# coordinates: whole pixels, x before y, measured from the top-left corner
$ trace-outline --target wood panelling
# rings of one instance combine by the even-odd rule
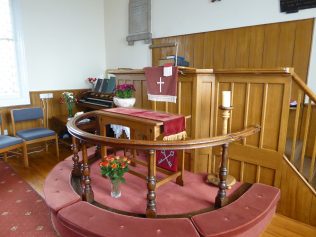
[[[153,44],[179,42],[179,55],[186,57],[192,67],[199,68],[262,68],[285,67],[293,67],[300,77],[306,82],[308,70],[313,30],[313,19],[303,20],[263,25],[224,30],[193,34],[154,39]],[[154,49],[152,52],[152,59],[153,65],[158,65],[158,60],[166,56],[175,54],[174,48],[165,48],[163,49]]]
[[[281,199],[278,206],[278,212],[289,217],[311,225],[316,225],[316,214],[315,210],[316,204],[316,195],[306,184],[300,176],[296,171],[292,164],[285,159],[283,159],[281,169],[282,167],[282,175],[280,188],[281,190]]]
[[[11,109],[17,108],[32,107],[43,107],[43,105],[39,95],[43,93],[53,93],[53,98],[48,100],[48,127],[50,127],[49,120],[54,116],[64,115],[67,116],[67,109],[65,104],[61,104],[60,102],[61,94],[65,91],[58,90],[54,91],[34,91],[30,92],[30,96],[31,104],[29,105],[10,107],[0,108],[0,113],[2,113],[4,118],[4,127],[8,130],[9,134],[12,134],[12,125],[11,121],[10,114]],[[17,129],[20,129],[32,126],[36,126],[37,121],[34,121],[30,122],[26,122],[16,124],[18,125]],[[76,89],[78,90],[68,90],[66,91],[72,92],[76,95],[86,90],[80,90]],[[75,105],[74,112],[78,112],[78,109]]]

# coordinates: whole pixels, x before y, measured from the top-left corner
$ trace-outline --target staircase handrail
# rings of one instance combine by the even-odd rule
[[[298,75],[298,74],[293,71],[295,70],[293,70],[291,71],[292,77],[295,82],[304,92],[304,93],[308,95],[312,102],[316,103],[316,95],[306,84]]]

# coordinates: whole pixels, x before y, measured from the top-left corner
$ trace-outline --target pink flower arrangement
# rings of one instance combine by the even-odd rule
[[[120,84],[122,85],[117,85],[115,91],[117,97],[122,98],[129,98],[133,97],[133,93],[135,90],[135,88],[133,84]]]
[[[88,77],[90,78],[87,79],[89,83],[94,85],[95,81],[96,83],[97,78]]]

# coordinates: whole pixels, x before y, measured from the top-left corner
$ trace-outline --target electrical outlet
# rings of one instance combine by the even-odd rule
[[[47,98],[47,94],[40,94],[39,97],[40,95],[40,99],[46,99]]]
[[[4,135],[8,135],[8,130],[6,129],[4,129]]]
[[[39,98],[43,100],[44,99],[48,99],[53,98],[53,93],[45,93],[38,95],[41,97]]]

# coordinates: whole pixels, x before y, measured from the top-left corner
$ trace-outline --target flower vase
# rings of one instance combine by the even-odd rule
[[[118,179],[110,179],[111,183],[111,197],[115,198],[119,198],[121,195],[120,184],[120,180]]]
[[[68,118],[72,118],[73,116],[73,106],[71,105],[67,105],[68,114]]]

